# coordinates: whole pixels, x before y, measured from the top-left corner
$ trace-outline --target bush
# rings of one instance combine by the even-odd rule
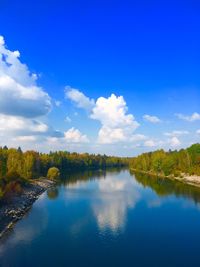
[[[47,173],[47,178],[53,180],[58,179],[60,177],[60,173],[59,169],[55,167],[51,167],[51,169],[50,167]]]

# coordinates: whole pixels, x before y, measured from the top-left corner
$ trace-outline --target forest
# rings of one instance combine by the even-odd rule
[[[163,149],[152,152],[142,154],[137,157],[133,158],[130,163],[130,168],[135,170],[147,172],[158,175],[166,176],[170,175],[179,176],[181,177],[183,174],[196,175],[200,175],[200,144],[194,144],[188,148],[179,150],[165,152]]]
[[[98,155],[85,153],[81,154],[77,153],[71,153],[67,151],[50,152],[49,154],[36,152],[37,151],[29,151],[23,152],[20,147],[18,149],[12,148],[7,149],[7,145],[3,147],[0,147],[0,199],[13,193],[20,193],[23,185],[34,179],[45,177],[51,178],[52,177],[58,175],[61,177],[65,177],[68,173],[72,171],[93,170],[104,169],[112,167],[122,167],[128,165],[128,158],[124,158],[102,155]]]
[[[136,157],[130,158],[123,158],[111,156],[90,154],[86,153],[71,153],[67,151],[61,151],[46,153],[41,153],[34,151],[27,151],[23,152],[19,146],[18,150],[14,148],[0,147],[0,200],[14,193],[21,193],[23,186],[24,185],[35,179],[46,177],[50,179],[53,179],[57,177],[65,177],[70,173],[74,171],[95,170],[105,170],[106,168],[117,167],[122,167],[129,166],[131,170],[136,170],[162,176],[167,176],[171,175],[180,177],[185,174],[194,175],[200,175],[200,144],[195,144],[186,149],[172,151],[170,150],[167,152],[162,149],[152,152],[144,153]]]

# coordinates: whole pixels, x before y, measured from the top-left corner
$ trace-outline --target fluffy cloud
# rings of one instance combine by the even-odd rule
[[[25,138],[23,137],[34,136],[38,139],[39,135],[41,137],[51,136],[50,137],[62,138],[64,137],[64,133],[55,130],[51,127],[45,123],[42,122],[35,119],[32,119],[15,116],[11,116],[0,114],[0,131],[1,145],[8,144],[8,140],[11,140],[28,141],[29,138]]]
[[[77,89],[72,88],[68,86],[65,89],[65,97],[71,100],[76,103],[77,107],[86,109],[86,110],[90,111],[94,106],[94,104],[95,104],[93,99],[90,99],[84,95],[84,94]]]
[[[65,132],[64,135],[64,140],[68,143],[88,143],[89,141],[89,140],[86,135],[82,134],[79,130],[74,128],[73,126],[72,128]]]
[[[192,115],[188,116],[181,114],[175,114],[179,119],[191,122],[195,121],[200,120],[200,114],[196,112],[195,111]]]
[[[27,66],[19,61],[20,53],[17,51],[11,51],[6,48],[4,38],[0,35],[0,137],[1,145],[7,144],[12,145],[21,145],[29,149],[30,142],[38,146],[47,139],[53,145],[56,141],[62,148],[65,144],[74,143],[83,143],[88,142],[87,136],[82,134],[79,130],[72,128],[65,133],[52,129],[54,128],[41,121],[46,119],[45,117],[52,108],[51,98],[42,88],[37,85],[37,75],[30,72]],[[78,99],[83,101],[82,106],[79,102],[79,106],[86,107],[87,101],[80,96],[81,94],[76,93],[72,90],[68,93],[74,100]],[[59,101],[54,101],[55,106],[60,106],[61,102]]]
[[[31,133],[37,134],[46,133],[49,129],[49,128],[46,124],[36,120],[31,120],[26,118],[4,115],[0,115],[0,135],[5,135],[12,134],[19,135],[24,134],[22,135],[27,135]]]
[[[154,116],[148,115],[147,114],[143,116],[143,119],[152,123],[159,123],[162,121],[156,116]]]
[[[67,88],[66,92],[66,96],[70,99],[77,104],[78,107],[83,108],[90,111],[89,117],[100,122],[101,123],[101,127],[98,134],[98,142],[102,144],[109,144],[119,142],[130,141],[134,139],[133,132],[138,128],[139,124],[135,119],[132,114],[127,114],[128,109],[125,101],[122,95],[118,97],[113,94],[109,98],[99,97],[96,102],[92,99],[90,99],[77,89]]]
[[[33,118],[47,114],[51,109],[51,100],[49,96],[42,88],[38,87],[36,83],[37,77],[35,74],[30,73],[27,66],[19,61],[20,53],[17,51],[12,51],[8,50],[5,46],[4,40],[2,36],[0,36],[0,113],[6,115],[10,115],[26,117]]]
[[[118,97],[113,94],[107,98],[102,97],[98,98],[90,116],[93,119],[100,121],[102,125],[98,135],[98,139],[99,143],[104,143],[102,144],[110,143],[121,142],[130,140],[134,131],[138,128],[139,124],[135,119],[132,114],[126,114],[128,109],[125,101],[123,97],[121,96]]]

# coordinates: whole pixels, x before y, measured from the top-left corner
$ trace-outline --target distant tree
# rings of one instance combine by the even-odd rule
[[[130,167],[133,169],[152,172],[152,173],[168,175],[181,176],[183,173],[200,175],[200,144],[195,144],[190,147],[186,149],[182,149],[179,151],[176,150],[174,151],[169,150],[168,152],[161,150],[153,151],[155,152],[144,153],[130,160]]]

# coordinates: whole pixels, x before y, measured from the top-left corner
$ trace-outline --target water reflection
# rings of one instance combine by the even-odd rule
[[[98,195],[99,201],[93,204],[93,209],[98,225],[101,230],[105,230],[109,229],[115,232],[123,229],[125,225],[126,220],[126,216],[128,208],[133,208],[139,199],[140,197],[139,191],[136,190],[136,187],[134,187],[134,180],[128,179],[125,174],[120,176],[108,175],[106,179],[102,181],[102,179],[97,182],[98,190],[99,190]]]
[[[42,195],[39,200],[35,202],[27,217],[18,222],[12,233],[0,246],[0,266],[6,267],[10,266],[14,267],[23,266],[33,267],[38,266],[74,266],[78,267],[89,266],[113,266],[117,267],[128,266],[160,266],[164,267],[173,266],[200,266],[198,254],[200,235],[200,189],[173,181],[137,174],[130,175],[129,170],[123,171],[110,170],[107,172],[103,171],[95,172],[85,172],[67,175],[66,179],[60,181],[58,185]]]
[[[30,209],[31,214],[28,212],[21,221],[17,222],[14,228],[9,231],[4,237],[4,238],[0,240],[0,256],[2,256],[4,252],[4,251],[9,250],[15,247],[17,243],[18,244],[21,243],[25,244],[25,245],[30,243],[44,231],[48,224],[48,214],[46,209],[44,205],[43,204],[42,205],[45,194],[43,194],[31,210]],[[33,215],[38,213],[38,210],[40,210],[40,216],[35,216]],[[3,264],[6,264],[2,266],[9,266],[5,263]],[[7,241],[5,244],[5,240]]]
[[[144,186],[142,187],[149,187],[154,190],[159,197],[163,197],[171,195],[175,195],[177,197],[182,197],[190,199],[195,203],[200,203],[200,188],[185,184],[178,181],[162,178],[151,176],[145,174],[137,173],[130,173],[135,176],[136,181]],[[158,205],[158,202],[153,204]]]
[[[57,187],[53,187],[49,189],[48,188],[47,194],[48,198],[52,200],[56,199],[58,197],[59,193],[59,189]]]
[[[85,183],[85,180],[78,179],[74,179],[68,180],[67,185],[68,189],[76,190],[80,193],[86,191],[89,196],[90,192],[91,202],[90,200],[92,210],[99,228],[102,232],[110,230],[114,233],[116,233],[123,230],[125,225],[126,219],[127,210],[134,207],[140,198],[139,187],[136,182],[132,179],[127,171],[120,172],[113,171],[106,174],[106,179],[104,179],[105,173],[99,173],[96,175],[91,175],[93,179],[91,183]]]

